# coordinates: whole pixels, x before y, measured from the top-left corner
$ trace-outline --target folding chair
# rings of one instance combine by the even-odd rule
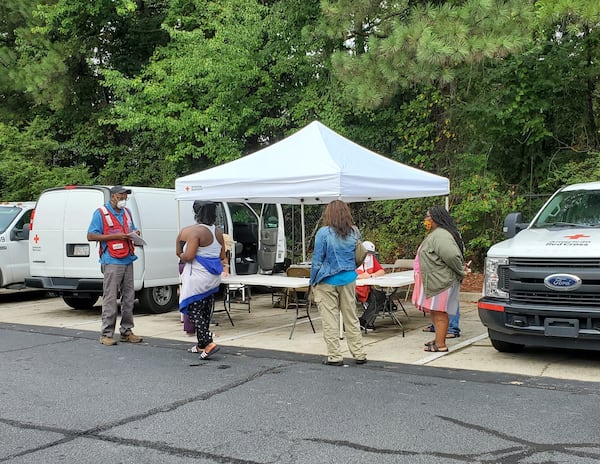
[[[232,320],[230,312],[231,307],[229,285],[224,284],[222,285],[223,291],[223,298],[224,308],[220,310],[215,309],[213,304],[213,309],[211,315],[211,322],[212,320],[212,314],[225,311],[232,326],[234,326],[233,320]],[[218,325],[218,323],[215,324]]]
[[[377,297],[372,293],[369,298],[376,298],[375,302],[377,305],[377,310],[371,322],[366,320],[366,326],[363,333],[367,334],[369,323],[374,323],[377,317],[388,317],[397,325],[402,329],[402,336],[405,337],[405,329],[403,324],[394,313],[393,303],[392,299],[395,294],[395,291],[389,288],[377,288],[376,291],[381,292]],[[400,301],[397,301],[407,317],[409,317],[404,307]],[[365,310],[367,307],[368,301],[364,303],[358,302]],[[384,300],[380,300],[382,296]],[[373,292],[376,289],[372,289]]]
[[[231,312],[231,303],[246,305],[248,306],[248,312],[251,313],[251,287],[247,286],[243,284],[225,284],[225,299],[223,299]]]
[[[312,301],[312,296],[310,291],[310,287],[306,286],[307,287],[288,288],[286,289],[285,306],[286,311],[291,304],[294,304],[296,312],[296,317],[293,324],[289,338],[290,340],[292,338],[295,328],[296,323],[299,319],[308,318],[313,332],[316,333],[310,314],[310,310]],[[287,277],[310,277],[310,269],[306,268],[294,268],[290,267],[286,272]],[[303,305],[306,309],[306,315],[300,316],[300,309]],[[301,293],[304,297],[299,297]],[[290,302],[291,298],[294,300]]]
[[[250,287],[246,288],[246,286],[242,284],[222,284],[224,309],[220,310],[215,310],[213,307],[213,314],[219,312],[225,311],[232,326],[234,325],[231,315],[231,302],[244,304],[248,305],[248,312],[251,312],[250,302],[251,296],[250,291]],[[236,256],[241,253],[242,247],[242,243],[234,243],[233,239],[227,234],[223,234],[227,256],[230,264],[230,271],[234,266],[237,261]],[[232,302],[232,297],[235,297],[236,293],[239,293],[239,297]]]

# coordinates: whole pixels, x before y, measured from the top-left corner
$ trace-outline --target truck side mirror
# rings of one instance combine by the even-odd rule
[[[503,232],[507,238],[511,238],[515,236],[519,232],[527,227],[529,223],[522,223],[522,216],[520,212],[514,212],[507,215],[504,221]]]

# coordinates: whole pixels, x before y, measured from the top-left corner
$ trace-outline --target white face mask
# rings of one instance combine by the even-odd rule
[[[120,209],[122,209],[126,206],[127,202],[126,200],[121,200],[117,203],[117,207]]]

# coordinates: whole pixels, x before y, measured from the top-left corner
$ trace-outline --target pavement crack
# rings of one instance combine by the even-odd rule
[[[478,453],[459,454],[444,452],[438,452],[429,450],[423,452],[399,449],[379,448],[342,440],[332,440],[324,438],[305,438],[306,441],[333,445],[380,455],[413,456],[424,456],[456,460],[468,463],[484,463],[523,464],[530,461],[531,457],[540,454],[554,453],[575,457],[600,460],[600,452],[585,451],[586,447],[597,451],[600,447],[597,443],[558,443],[550,444],[533,442],[506,434],[486,427],[468,423],[450,417],[436,416],[439,418],[465,428],[490,435],[516,445],[514,446]]]
[[[105,436],[94,436],[95,439],[127,446],[142,447],[148,449],[152,449],[160,452],[179,457],[183,457],[209,459],[217,463],[236,464],[261,464],[257,461],[254,461],[216,454],[204,451],[190,449],[172,446],[166,443],[149,441],[147,440],[125,439],[117,437]]]
[[[281,366],[276,366],[258,371],[251,375],[225,385],[213,390],[205,392],[195,396],[159,406],[142,413],[124,418],[120,420],[109,423],[90,430],[89,433],[100,433],[122,425],[137,421],[162,413],[171,412],[183,406],[199,401],[205,401],[217,395],[227,392],[245,384],[253,381],[261,377],[281,368]]]
[[[394,449],[377,448],[357,443],[350,442],[343,440],[332,440],[320,438],[307,438],[304,440],[318,443],[329,444],[337,446],[345,447],[367,452],[378,454],[394,455],[415,456],[430,453],[422,453],[413,451]]]
[[[587,448],[596,450],[600,449],[599,443],[538,443],[507,434],[493,429],[475,424],[468,423],[454,418],[443,416],[436,416],[443,420],[470,430],[474,430],[485,434],[490,435],[505,441],[519,444],[521,450],[518,454],[514,454],[509,458],[505,458],[501,461],[506,464],[516,464],[524,462],[523,459],[527,459],[539,453],[544,453],[555,452],[570,456],[589,458],[600,460],[600,452],[588,452],[581,450]],[[506,453],[507,450],[498,450],[495,452],[486,453],[489,454]]]
[[[476,455],[470,454],[461,455],[455,454],[430,451],[422,451],[424,452],[405,450],[399,449],[379,448],[341,440],[332,440],[316,438],[309,438],[305,440],[318,443],[329,444],[337,446],[345,447],[374,454],[383,455],[406,456],[424,456],[433,457],[448,458],[473,464],[473,463],[477,462]]]
[[[4,350],[0,350],[0,353],[5,353],[22,352],[30,350],[40,350],[40,348],[55,345],[72,342],[76,338],[70,337],[65,339],[46,343],[40,344],[36,344],[35,346],[21,347],[13,349]]]
[[[15,458],[27,455],[67,443],[78,438],[86,438],[117,443],[124,445],[148,448],[179,456],[207,458],[220,463],[245,464],[255,464],[255,461],[243,460],[185,448],[173,447],[165,443],[142,440],[120,438],[101,434],[107,431],[120,426],[142,420],[155,415],[173,411],[185,405],[200,401],[205,401],[215,396],[232,390],[238,387],[253,381],[265,375],[279,371],[283,366],[276,366],[258,371],[253,374],[222,386],[218,388],[195,396],[170,403],[151,409],[143,413],[130,416],[86,430],[76,430],[45,426],[1,418],[0,422],[16,428],[52,432],[63,435],[64,438],[2,458],[0,458],[0,462],[7,462]]]
[[[482,426],[475,424],[468,423],[454,418],[443,416],[435,416],[443,420],[460,426],[467,429],[473,430],[487,434],[492,435],[503,440],[524,445],[532,445],[533,443],[529,441],[513,436]]]

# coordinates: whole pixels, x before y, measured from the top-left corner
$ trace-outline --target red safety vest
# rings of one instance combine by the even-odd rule
[[[120,233],[129,234],[129,223],[132,223],[131,214],[127,208],[124,209],[123,224],[104,206],[98,209],[100,210],[103,222],[103,234],[108,235]],[[106,243],[106,247],[110,255],[115,258],[120,259],[124,258],[135,253],[133,244],[131,240],[115,239],[117,240],[108,240]],[[99,254],[102,255],[104,246],[100,246]]]

